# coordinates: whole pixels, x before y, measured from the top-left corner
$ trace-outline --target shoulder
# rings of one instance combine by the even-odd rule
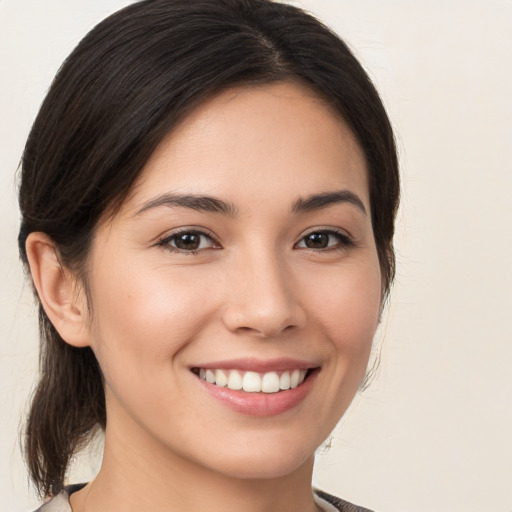
[[[69,496],[64,490],[60,494],[55,496],[48,501],[34,512],[72,512],[72,510],[69,501]]]
[[[59,494],[55,496],[45,503],[34,512],[73,512],[70,504],[69,497],[72,493],[77,491],[84,487],[87,484],[77,484],[68,486]]]
[[[321,490],[315,489],[314,494],[317,502],[321,507],[324,503],[331,507],[325,509],[325,512],[332,512],[336,511],[341,512],[373,512],[366,508],[350,503],[335,496],[329,494]]]

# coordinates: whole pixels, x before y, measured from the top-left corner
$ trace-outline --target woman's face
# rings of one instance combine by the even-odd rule
[[[107,402],[107,445],[129,446],[144,460],[170,460],[237,477],[275,477],[291,473],[308,461],[348,407],[365,372],[381,304],[381,275],[371,223],[367,172],[362,151],[346,124],[325,104],[304,88],[289,83],[232,89],[204,102],[158,146],[118,215],[98,228],[91,252],[89,281],[92,310],[89,339],[104,374]]]

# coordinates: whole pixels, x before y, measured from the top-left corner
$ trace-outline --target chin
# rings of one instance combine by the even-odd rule
[[[313,466],[315,446],[304,448],[305,443],[296,444],[281,442],[277,448],[274,442],[270,441],[265,445],[253,443],[249,446],[243,446],[236,450],[231,445],[229,453],[224,452],[222,457],[214,456],[215,462],[206,466],[227,477],[246,480],[255,479],[277,479],[291,474],[306,466]],[[203,457],[203,464],[206,462]]]

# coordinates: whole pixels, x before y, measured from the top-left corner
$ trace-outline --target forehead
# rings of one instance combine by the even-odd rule
[[[281,83],[269,85],[240,87],[224,91],[205,101],[183,120],[163,139],[146,164],[127,202],[133,208],[150,197],[168,191],[183,193],[198,193],[223,196],[236,203],[246,197],[258,197],[263,201],[284,196],[292,198],[333,189],[349,189],[358,194],[369,207],[367,173],[364,155],[353,134],[337,111],[307,88],[293,83]]]

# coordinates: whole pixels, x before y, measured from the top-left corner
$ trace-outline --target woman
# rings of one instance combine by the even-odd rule
[[[40,511],[189,510],[365,510],[311,488],[314,453],[344,413],[363,379],[374,334],[394,272],[392,240],[398,197],[398,173],[392,130],[376,90],[344,43],[315,19],[294,7],[263,0],[149,0],[132,4],[98,25],[77,47],[60,70],[34,124],[23,157],[20,196],[22,219],[19,241],[22,258],[29,268],[40,305],[42,372],[26,427],[26,456],[33,481],[44,496],[52,498]],[[98,429],[105,431],[103,464],[96,478],[86,485],[63,486],[70,459]]]

